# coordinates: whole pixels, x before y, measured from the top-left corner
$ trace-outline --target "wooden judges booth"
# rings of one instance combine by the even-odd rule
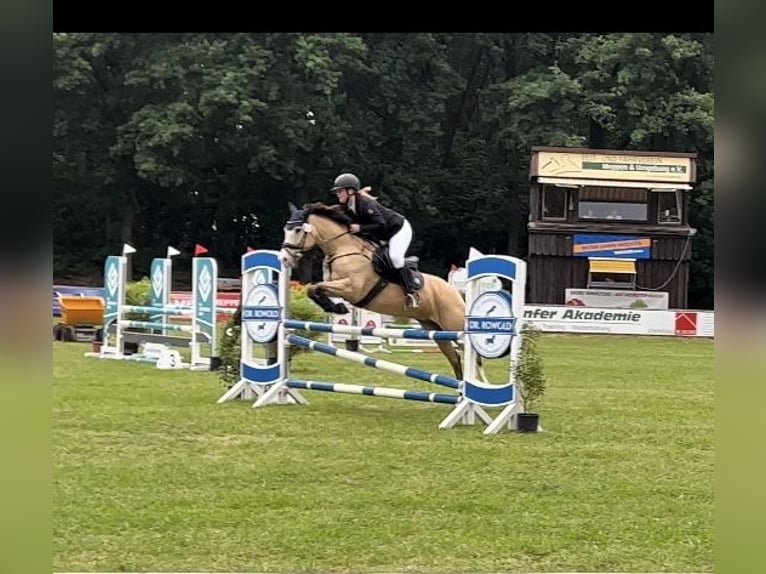
[[[545,147],[533,147],[530,169],[530,199],[528,265],[528,302],[534,304],[563,304],[603,307],[686,308],[691,240],[697,231],[688,225],[689,194],[696,179],[696,153],[625,151]]]

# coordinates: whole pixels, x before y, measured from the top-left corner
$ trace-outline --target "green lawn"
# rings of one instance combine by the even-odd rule
[[[54,571],[88,571],[461,572],[576,571],[713,572],[713,342],[709,340],[644,337],[545,335],[540,341],[549,387],[540,407],[545,433],[482,435],[482,427],[436,428],[451,407],[407,401],[304,391],[310,406],[273,406],[255,410],[242,400],[216,405],[223,390],[214,372],[160,371],[149,365],[83,358],[90,345],[54,342]],[[294,378],[450,391],[321,355],[307,354],[294,358]],[[395,354],[384,358],[450,374],[441,355]]]

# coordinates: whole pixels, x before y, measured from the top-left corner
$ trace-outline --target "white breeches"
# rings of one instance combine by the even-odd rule
[[[400,269],[404,267],[405,261],[405,256],[410,244],[412,237],[412,229],[406,218],[402,227],[397,233],[393,235],[389,241],[389,245],[388,252],[392,263],[395,268]]]

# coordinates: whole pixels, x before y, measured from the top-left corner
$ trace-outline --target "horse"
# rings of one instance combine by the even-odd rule
[[[308,285],[307,295],[327,313],[345,314],[349,311],[343,303],[334,303],[329,297],[339,297],[357,307],[383,314],[413,318],[426,330],[463,331],[465,317],[465,303],[459,292],[441,277],[416,271],[417,258],[411,257],[406,258],[407,265],[419,284],[419,305],[415,308],[407,308],[404,288],[395,282],[396,274],[386,275],[386,266],[379,245],[350,231],[351,220],[336,206],[328,206],[322,203],[307,204],[300,210],[290,202],[290,216],[284,227],[284,237],[279,256],[284,266],[293,267],[306,252],[318,247],[324,254],[323,281]],[[462,380],[463,370],[460,355],[449,340],[438,340],[437,345],[452,367],[456,379]]]

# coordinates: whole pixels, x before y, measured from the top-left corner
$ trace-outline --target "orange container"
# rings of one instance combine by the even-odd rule
[[[59,296],[61,310],[61,318],[63,323],[70,325],[100,325],[103,321],[105,307],[105,303],[103,297],[93,296],[62,296]]]

